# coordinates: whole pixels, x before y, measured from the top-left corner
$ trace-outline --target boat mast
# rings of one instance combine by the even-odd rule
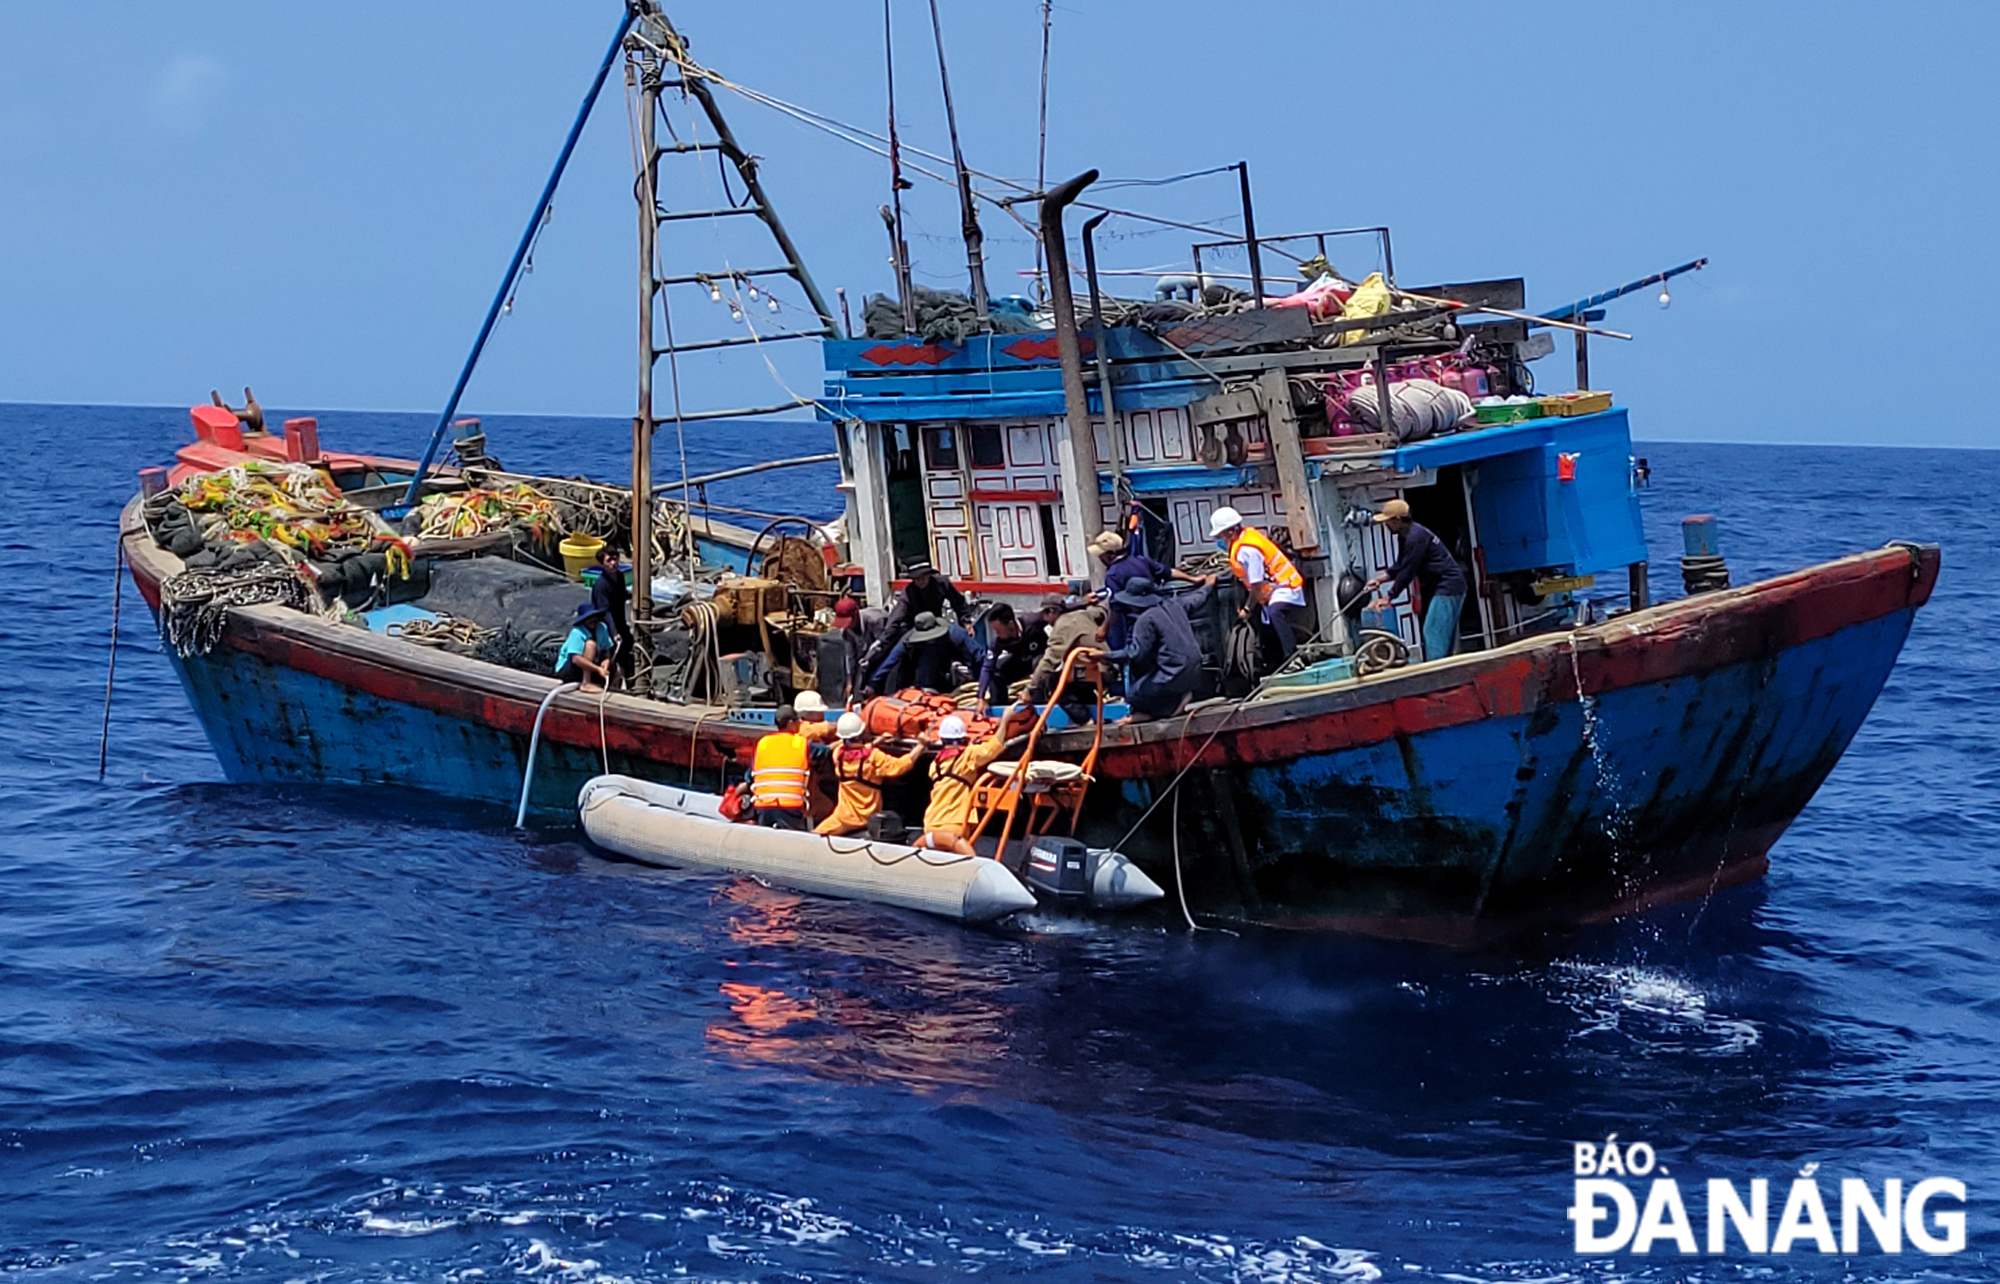
[[[623,43],[627,58],[627,84],[638,89],[636,117],[637,170],[634,187],[639,219],[638,406],[632,423],[631,524],[635,617],[645,619],[652,615],[650,588],[654,571],[653,439],[661,421],[655,403],[655,365],[664,356],[671,364],[679,353],[733,350],[794,340],[841,337],[831,312],[766,194],[757,172],[757,158],[742,149],[724,118],[710,83],[729,83],[691,59],[686,43],[654,0],[629,0],[634,22]],[[814,315],[814,325],[759,331],[732,299],[732,317],[749,327],[752,333],[725,338],[677,339],[667,291],[672,287],[699,289],[711,300],[722,301],[722,289],[746,289],[751,300],[759,298],[758,278],[788,277],[798,285]],[[727,262],[719,269],[668,276],[661,274],[660,236],[663,223],[689,221],[711,222],[738,215],[752,215],[767,229],[783,260],[770,266],[738,267]],[[660,196],[660,160],[669,156],[689,158],[699,165],[715,157],[727,163],[743,186],[741,201],[732,196],[716,208],[667,209]],[[669,419],[682,439],[681,503],[684,517],[691,502],[685,455],[685,428],[692,423],[770,415],[816,404],[786,389],[788,400],[775,404],[696,410],[684,409],[676,371]],[[678,91],[706,122],[712,141],[678,135],[664,148],[658,142],[663,92]],[[691,534],[684,530],[685,545],[673,551],[694,557]],[[766,296],[773,313],[780,311],[776,296]],[[650,644],[643,629],[637,638],[643,648]]]
[[[654,368],[657,357],[654,339],[654,307],[658,289],[656,253],[659,218],[656,118],[661,84],[661,60],[642,49],[633,49],[631,66],[636,64],[640,94],[638,125],[640,146],[639,229],[638,409],[633,421],[631,542],[634,571],[634,615],[638,620],[650,619],[653,540],[652,442],[655,428]]]

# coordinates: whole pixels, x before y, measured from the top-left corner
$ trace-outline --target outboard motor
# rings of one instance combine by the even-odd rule
[[[904,845],[909,839],[907,827],[900,814],[892,810],[882,809],[869,817],[865,832],[870,840]]]
[[[1073,838],[1054,836],[1043,836],[1033,840],[1021,872],[1022,879],[1035,891],[1067,901],[1082,900],[1090,895],[1098,861],[1096,854],[1083,843]]]

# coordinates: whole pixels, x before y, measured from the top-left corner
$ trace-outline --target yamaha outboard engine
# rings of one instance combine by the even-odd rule
[[[1020,875],[1033,891],[1063,900],[1082,900],[1090,895],[1098,855],[1075,838],[1044,836],[1033,840]]]

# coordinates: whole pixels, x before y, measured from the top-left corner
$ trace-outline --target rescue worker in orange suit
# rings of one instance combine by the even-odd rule
[[[835,739],[836,725],[825,720],[828,707],[818,692],[810,690],[798,692],[792,704],[801,721],[800,732],[811,745],[829,744]]]
[[[837,784],[837,804],[834,811],[813,830],[823,836],[849,835],[865,831],[871,818],[880,811],[882,803],[881,787],[884,782],[905,775],[916,766],[924,747],[919,743],[901,758],[872,745],[867,735],[866,726],[859,714],[850,711],[842,714],[835,727],[840,744],[833,754],[833,771]]]
[[[757,741],[751,775],[753,808],[758,826],[802,832],[806,830],[810,748],[800,729],[800,718],[792,706],[779,706],[774,717],[775,730]]]
[[[992,735],[974,744],[968,744],[968,729],[962,717],[949,715],[939,723],[940,747],[929,768],[931,791],[924,818],[924,832],[913,846],[971,856],[976,854],[969,840],[975,784],[1006,747],[1008,724],[1018,715],[1029,715],[1031,711],[1010,705]]]
[[[1211,536],[1227,550],[1230,569],[1249,592],[1250,602],[1241,613],[1249,619],[1251,607],[1261,607],[1262,619],[1276,636],[1280,662],[1291,657],[1297,646],[1293,612],[1305,609],[1304,578],[1286,555],[1264,533],[1246,525],[1240,513],[1232,507],[1215,508],[1210,517]]]

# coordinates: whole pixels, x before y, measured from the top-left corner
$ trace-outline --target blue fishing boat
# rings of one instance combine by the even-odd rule
[[[461,426],[450,467],[435,462],[456,415],[457,391],[420,460],[326,455],[307,422],[273,434],[250,412],[196,408],[196,440],[126,508],[120,535],[134,581],[173,639],[176,671],[230,779],[396,786],[571,821],[580,784],[604,772],[718,788],[740,777],[779,700],[806,687],[846,693],[834,606],[847,593],[886,608],[923,561],[967,594],[969,629],[997,602],[1022,612],[1102,584],[1102,536],[1199,575],[1220,509],[1261,532],[1300,574],[1306,644],[1274,671],[1233,623],[1240,587],[1209,595],[1205,684],[1170,718],[1046,731],[1036,756],[1088,766],[1077,836],[1134,857],[1196,915],[1469,944],[1540,925],[1611,917],[1753,879],[1865,720],[1939,571],[1936,546],[1897,545],[1733,587],[1709,522],[1689,525],[1681,599],[1653,601],[1629,411],[1589,385],[1587,344],[1618,292],[1536,315],[1519,278],[1401,286],[1386,228],[1257,237],[1244,172],[1245,235],[1191,246],[1191,263],[1140,300],[1110,298],[1084,222],[1082,272],[1070,267],[1068,212],[1088,204],[1093,173],[1038,193],[1047,297],[1020,306],[987,298],[972,215],[966,295],[920,297],[891,217],[898,280],[853,333],[819,293],[715,97],[733,85],[699,64],[656,6],[639,3],[621,23],[595,84],[623,57],[634,92],[641,193],[641,388],[630,486],[506,473]],[[806,407],[827,423],[842,474],[840,522],[734,523],[693,501],[693,479],[657,479],[651,449],[659,428],[712,430]],[[639,667],[624,690],[578,693],[502,644],[563,618],[587,591],[560,570],[556,538],[628,552]],[[709,411],[655,405],[655,362],[790,340],[819,344],[826,375],[820,395]],[[1396,563],[1398,544],[1375,516],[1396,501],[1456,555],[1470,584],[1444,654],[1425,654],[1424,604],[1413,592],[1368,611],[1361,590]],[[673,273],[660,264],[659,229],[680,220],[742,216],[769,231],[776,267]],[[803,298],[808,325],[720,338],[655,336],[663,296],[688,290],[743,314],[775,282]],[[691,146],[658,144],[654,121],[674,103],[707,124],[694,161],[729,166],[743,195],[726,208],[677,210],[661,200],[659,167]],[[1532,369],[1554,352],[1551,333],[1574,336],[1577,391],[1537,396]],[[239,499],[279,474],[293,499],[321,477],[308,517],[279,520]],[[1378,250],[1383,271],[1344,281],[1332,262],[1358,240]],[[1294,287],[1270,288],[1261,265],[1276,256],[1299,268]],[[884,696],[867,714],[899,730],[910,704]],[[1240,251],[1247,276],[1214,267]]]

